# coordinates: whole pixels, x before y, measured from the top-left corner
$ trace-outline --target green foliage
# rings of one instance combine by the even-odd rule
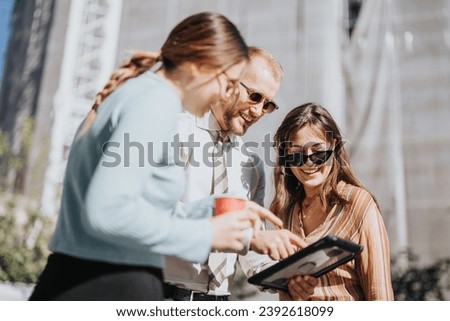
[[[415,301],[436,300],[449,300],[450,280],[450,258],[437,260],[433,264],[426,266],[418,266],[418,257],[409,251],[398,256],[392,260],[392,280],[395,297],[395,300]],[[406,267],[403,266],[402,262],[407,262]]]
[[[7,200],[0,212],[0,244],[2,244],[0,248],[0,281],[28,283],[35,283],[39,275],[42,271],[46,263],[47,258],[49,254],[47,247],[50,236],[51,222],[47,219],[43,218],[37,210],[28,209],[23,212],[25,219],[24,223],[19,223],[17,217],[18,209],[16,200]],[[32,235],[36,235],[35,239]]]
[[[0,190],[2,191],[9,188],[11,189],[11,185],[15,186],[24,173],[31,148],[31,145],[33,141],[33,135],[34,121],[31,117],[27,117],[23,122],[21,129],[20,142],[21,142],[18,151],[14,152],[7,133],[0,131]],[[15,173],[15,182],[9,181],[8,177],[11,172]]]
[[[47,248],[53,223],[39,212],[31,200],[20,195],[6,192],[19,189],[25,172],[33,137],[33,118],[26,118],[22,125],[21,143],[17,151],[13,152],[8,135],[0,130],[0,250],[0,281],[30,283],[36,282],[45,265],[49,252]]]

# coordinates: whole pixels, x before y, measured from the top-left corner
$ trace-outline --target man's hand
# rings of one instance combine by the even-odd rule
[[[256,214],[259,218],[259,219],[264,220],[270,221],[274,226],[278,228],[282,228],[283,223],[282,223],[281,219],[267,209],[263,207],[252,201],[247,201],[246,207],[246,211],[249,212]],[[254,220],[255,233],[259,233],[260,221],[261,220]]]
[[[256,252],[263,254],[268,254],[272,259],[277,260],[283,259],[295,253],[299,249],[306,247],[306,243],[297,236],[289,231],[284,229],[280,230],[271,230],[259,231],[253,235],[250,246],[250,249]]]

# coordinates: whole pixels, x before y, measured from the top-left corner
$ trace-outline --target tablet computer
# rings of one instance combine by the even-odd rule
[[[318,277],[351,260],[359,253],[363,250],[363,246],[353,242],[331,235],[329,235],[298,252],[254,275],[248,279],[249,283],[267,288],[271,288],[281,290],[288,291],[287,285],[290,278],[297,275],[309,275]]]

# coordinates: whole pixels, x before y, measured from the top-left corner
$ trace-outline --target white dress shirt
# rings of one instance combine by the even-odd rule
[[[213,141],[209,131],[214,130],[221,130],[212,112],[208,112],[204,117],[199,118],[186,113],[181,113],[179,125],[179,141],[181,142],[180,163],[184,163],[186,176],[186,187],[182,202],[190,202],[204,198],[210,195],[213,176],[213,171],[211,159],[213,145]],[[208,266],[204,263],[192,263],[173,257],[166,257],[164,272],[165,282],[175,285],[181,288],[212,295],[229,295],[231,285],[236,269],[236,263],[239,262],[241,268],[248,277],[274,263],[267,255],[261,255],[249,250],[244,256],[233,253],[223,254],[227,261],[225,273],[227,277],[217,288],[212,284],[208,286]],[[265,182],[264,172],[262,163],[255,153],[250,152],[245,146],[241,138],[230,133],[229,137],[231,145],[226,154],[229,195],[244,197],[263,205]]]

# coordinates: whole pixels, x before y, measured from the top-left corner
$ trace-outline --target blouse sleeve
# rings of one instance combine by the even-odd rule
[[[391,280],[390,263],[390,255],[388,235],[381,215],[375,202],[371,199],[368,205],[367,213],[362,222],[360,233],[360,244],[364,246],[364,250],[357,258],[357,262],[358,273],[360,277],[362,287],[367,300],[393,300],[393,293]]]

